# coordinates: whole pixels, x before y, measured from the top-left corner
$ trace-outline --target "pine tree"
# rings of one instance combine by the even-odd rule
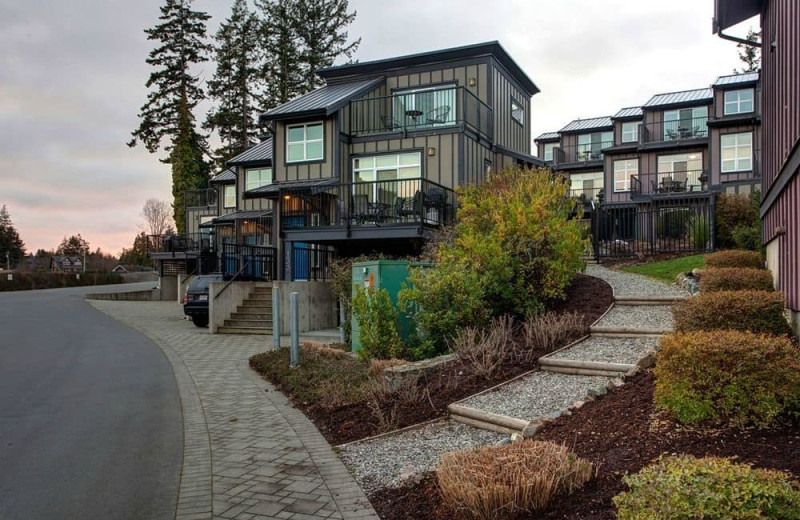
[[[261,20],[260,35],[263,51],[261,76],[266,79],[267,90],[263,108],[266,110],[287,102],[304,91],[302,87],[303,79],[300,63],[301,52],[295,27],[297,16],[297,0],[256,0],[256,6],[261,12]]]
[[[760,47],[738,43],[737,46],[739,58],[743,63],[745,65],[740,69],[734,69],[734,72],[739,73],[744,73],[757,71],[760,67]],[[756,43],[760,41],[761,33],[754,31],[751,27],[745,39],[748,41]]]
[[[7,263],[10,262],[10,266],[14,267],[21,261],[25,254],[25,246],[13,224],[9,214],[5,205],[0,208],[0,264],[4,267],[8,267]]]
[[[226,161],[257,142],[258,132],[257,117],[262,100],[263,82],[260,67],[261,42],[259,36],[259,21],[255,14],[249,11],[245,0],[235,0],[230,17],[222,23],[215,37],[216,43],[214,50],[216,69],[213,79],[208,82],[208,95],[218,103],[209,113],[204,125],[205,129],[218,132],[223,145],[214,152],[216,169],[223,169]]]
[[[123,248],[120,258],[120,263],[126,265],[138,265],[147,266],[152,265],[152,261],[148,258],[148,238],[145,232],[141,231],[135,238],[131,249],[127,249]]]
[[[321,68],[332,65],[335,59],[341,56],[352,57],[361,42],[360,38],[348,44],[348,33],[345,28],[356,18],[356,12],[348,13],[348,0],[296,0],[294,22],[294,28],[302,49],[300,57],[302,65],[303,82],[301,88],[301,92],[307,92],[323,84],[315,73]]]
[[[206,21],[211,17],[203,12],[190,10],[191,0],[166,0],[165,5],[160,8],[162,22],[145,31],[148,39],[158,42],[158,46],[150,52],[146,62],[155,68],[145,85],[150,89],[147,101],[139,110],[140,125],[132,134],[133,138],[127,145],[134,146],[140,141],[153,154],[161,148],[164,138],[170,141],[163,147],[170,155],[161,161],[172,164],[173,187],[175,219],[180,232],[184,227],[183,191],[180,186],[206,187],[207,175],[199,177],[209,170],[204,159],[206,146],[205,138],[196,132],[193,110],[205,96],[197,78],[190,70],[193,65],[207,61],[210,45],[205,42],[206,32]],[[173,161],[177,158],[181,161],[178,167]]]
[[[89,250],[89,243],[79,234],[73,235],[68,238],[64,237],[55,252],[57,255],[72,256],[78,256],[82,255]]]

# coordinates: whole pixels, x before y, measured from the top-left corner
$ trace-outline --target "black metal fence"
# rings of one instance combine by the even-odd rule
[[[595,257],[599,259],[619,257],[644,256],[661,253],[700,253],[714,250],[715,244],[714,204],[712,198],[672,199],[663,204],[653,203],[635,206],[617,207],[599,206],[591,215],[592,243]]]
[[[553,151],[553,156],[555,164],[584,163],[594,161],[603,161],[603,156],[602,149],[613,146],[613,141],[609,140],[605,141],[596,141],[593,143],[586,143],[582,144],[556,147]]]
[[[697,117],[693,118],[685,118],[640,125],[639,131],[640,143],[682,141],[696,139],[703,139],[708,138],[707,117]]]
[[[326,281],[331,279],[331,261],[334,257],[334,251],[319,246],[299,245],[293,244],[291,255],[290,267],[291,271],[291,280],[296,281]]]
[[[208,188],[210,189],[190,190],[184,191],[184,203],[185,207],[208,207],[217,205],[217,189]]]
[[[149,235],[147,238],[147,253],[213,253],[215,250],[215,245],[211,235],[208,233],[185,233],[183,234],[159,235]]]
[[[705,170],[690,170],[688,171],[678,171],[646,174],[642,174],[635,176],[631,176],[631,191],[632,195],[649,194],[682,193],[696,191],[701,191],[704,181],[707,182],[708,178],[703,176]]]
[[[227,280],[234,279],[244,281],[271,281],[277,278],[276,250],[274,247],[237,244],[221,244],[220,266],[223,277]]]

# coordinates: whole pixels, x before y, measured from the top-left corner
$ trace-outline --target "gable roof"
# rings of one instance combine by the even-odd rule
[[[616,114],[612,116],[612,119],[640,118],[643,117],[643,112],[642,108],[637,106],[638,107],[630,107],[619,110]]]
[[[680,104],[688,104],[700,105],[711,101],[713,97],[711,88],[698,89],[676,92],[657,94],[650,98],[643,106],[647,108]]]
[[[754,72],[744,73],[718,77],[713,86],[715,87],[719,87],[731,85],[738,85],[744,83],[754,83],[758,81],[759,77],[759,71]]]
[[[258,144],[251,147],[238,155],[227,161],[227,166],[244,165],[259,163],[269,163],[270,166],[273,156],[273,141],[272,137],[268,137]]]
[[[602,129],[606,128],[611,129],[613,126],[610,116],[599,117],[586,119],[578,119],[569,123],[558,132],[562,133],[569,132],[580,132],[589,130]]]
[[[441,62],[486,56],[493,56],[527,92],[531,97],[539,92],[538,88],[517,63],[511,57],[498,41],[490,41],[481,43],[420,53],[371,61],[328,67],[319,70],[318,74],[327,80],[363,75],[384,73],[389,70],[418,66]]]
[[[219,173],[212,178],[209,182],[212,183],[226,183],[235,182],[236,176],[235,169],[231,167]]]
[[[556,141],[560,139],[560,134],[557,132],[547,132],[541,134],[533,140],[537,142],[540,141]]]
[[[332,114],[341,108],[350,100],[366,93],[376,87],[384,81],[383,77],[341,83],[327,84],[308,93],[300,96],[261,115],[262,120],[276,120],[307,116],[318,116],[325,117]]]
[[[325,178],[321,179],[308,179],[292,181],[276,182],[246,191],[243,198],[255,198],[267,195],[277,195],[284,189],[312,189],[335,185],[340,183],[339,179],[335,178]]]

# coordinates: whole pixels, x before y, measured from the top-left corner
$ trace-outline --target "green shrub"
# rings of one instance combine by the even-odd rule
[[[705,250],[710,246],[711,236],[710,222],[703,216],[694,216],[690,221],[688,227],[688,236],[690,242],[696,250]]]
[[[762,232],[761,223],[759,222],[749,226],[738,226],[734,228],[732,233],[734,243],[736,248],[761,252],[763,250],[762,239]]]
[[[759,212],[760,195],[757,191],[750,195],[721,194],[717,195],[715,209],[717,247],[722,248],[739,247],[734,240],[734,230],[738,227],[743,226],[747,227],[755,225],[760,225]]]
[[[788,474],[776,470],[755,469],[747,464],[735,463],[729,459],[709,457],[697,458],[686,455],[661,457],[653,464],[641,470],[638,474],[626,476],[623,480],[630,490],[619,494],[613,500],[617,506],[617,520],[686,520],[693,519],[716,520],[783,520],[800,518],[800,493]]]
[[[670,411],[682,424],[708,421],[739,426],[750,424],[766,426],[783,412],[795,412],[800,401],[800,365],[798,348],[789,338],[735,331],[714,331],[670,334],[663,337],[656,361],[655,401],[657,406]]]
[[[679,238],[685,235],[689,226],[693,219],[693,211],[686,209],[676,209],[672,210],[666,210],[661,213],[658,218],[656,231],[659,238]]]
[[[353,316],[358,323],[361,348],[358,353],[360,359],[387,359],[404,357],[404,346],[397,329],[398,312],[392,302],[387,290],[382,288],[378,289],[354,286],[354,294],[352,300],[352,308]]]
[[[725,250],[713,253],[706,256],[706,265],[710,268],[725,268],[730,267],[751,268],[764,269],[764,261],[762,256],[759,252],[744,250]]]
[[[344,330],[345,342],[349,344],[351,339],[351,319],[352,311],[351,307],[352,293],[352,263],[383,259],[385,255],[377,254],[372,255],[360,255],[355,257],[343,258],[335,258],[331,260],[330,265],[331,276],[329,282],[334,293],[337,297],[344,315],[344,319],[341,325]]]
[[[676,303],[673,307],[675,330],[681,332],[717,330],[727,329],[781,335],[791,335],[791,329],[784,316],[784,296],[779,292],[746,290],[748,291],[722,291],[710,293],[702,293],[697,296]]]
[[[762,269],[746,268],[712,268],[704,271],[700,281],[700,292],[734,291],[743,290],[774,291],[773,279],[770,271]]]

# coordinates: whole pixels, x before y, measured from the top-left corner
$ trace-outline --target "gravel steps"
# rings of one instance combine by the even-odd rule
[[[587,275],[602,279],[612,286],[615,298],[635,298],[640,299],[669,297],[674,298],[687,298],[688,293],[674,286],[651,279],[641,275],[609,269],[600,265],[588,264],[586,271]]]
[[[670,305],[621,305],[615,304],[613,308],[591,327],[591,331],[600,330],[605,331],[615,329],[657,331],[664,332],[673,330],[673,317]]]
[[[659,339],[650,337],[634,337],[630,338],[610,337],[597,337],[593,336],[566,349],[560,350],[545,357],[551,359],[611,363],[634,365],[649,353],[658,349]]]

